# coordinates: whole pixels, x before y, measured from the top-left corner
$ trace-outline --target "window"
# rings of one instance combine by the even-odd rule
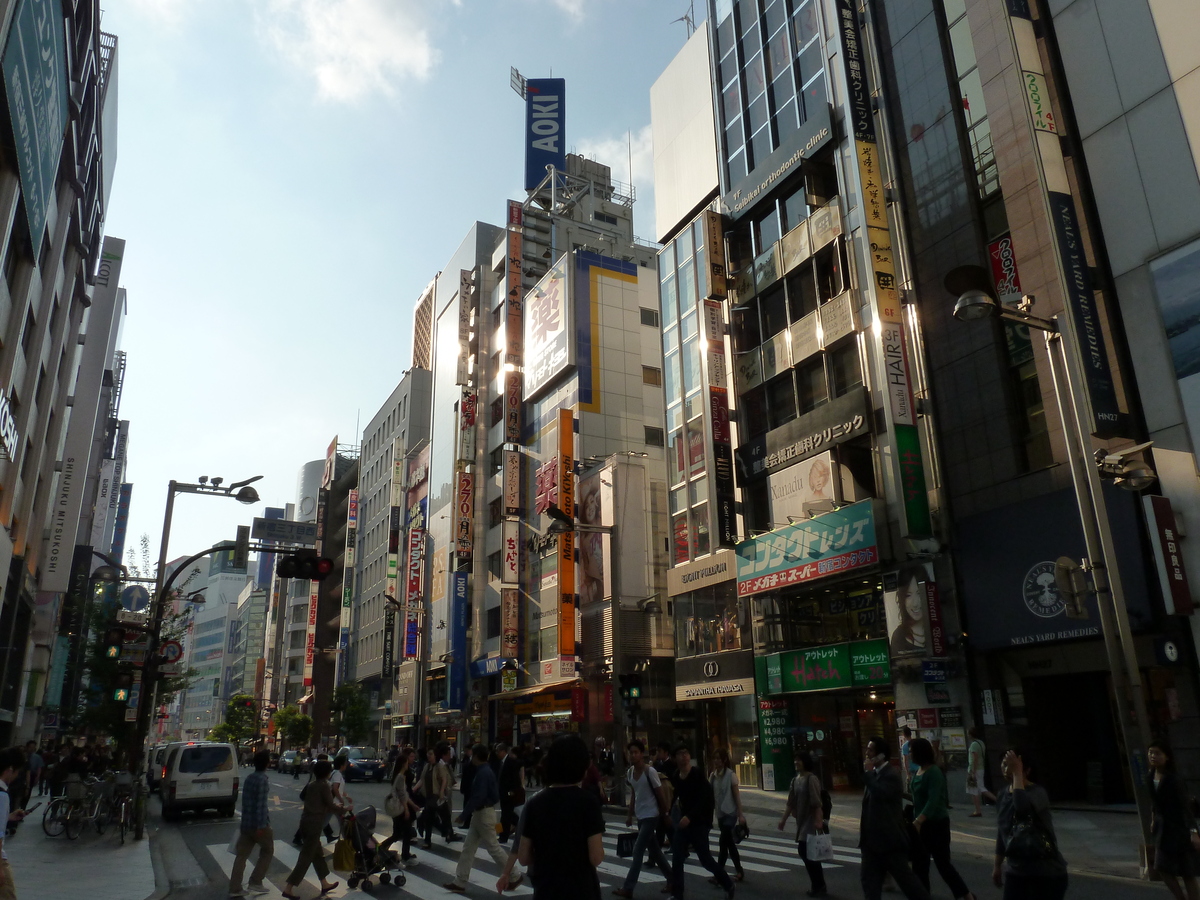
[[[653,309],[640,308],[641,322],[642,325],[653,327],[658,327],[660,322],[659,312]]]
[[[489,502],[488,506],[489,520],[489,527],[495,527],[499,525],[503,519],[502,512],[502,503],[501,498],[497,498]]]
[[[228,746],[201,746],[183,748],[177,771],[181,774],[202,774],[221,771],[230,771],[234,769],[232,752]]]
[[[664,429],[652,426],[644,426],[644,441],[647,446],[663,447],[665,443]]]
[[[500,579],[502,567],[501,553],[498,551],[488,556],[488,566],[489,578]]]
[[[797,414],[796,398],[791,373],[788,372],[772,380],[767,386],[767,398],[769,417],[769,428],[775,428],[795,418]]]
[[[486,638],[489,639],[495,638],[500,636],[501,628],[501,607],[497,605],[486,610]]]
[[[504,397],[497,397],[491,404],[490,408],[489,427],[494,426],[503,420],[504,411],[503,409]]]
[[[829,363],[829,379],[832,397],[841,396],[862,384],[862,374],[857,344],[853,339],[828,353]]]
[[[800,414],[806,413],[825,403],[828,399],[825,377],[823,359],[819,356],[807,365],[796,368],[796,373],[798,404],[798,410]]]
[[[28,357],[36,328],[36,322],[32,308],[30,305],[27,310],[21,340],[22,351],[24,355]]]
[[[662,370],[654,367],[643,366],[642,371],[644,384],[655,386],[662,386]]]
[[[491,451],[491,455],[492,473],[493,475],[502,471],[504,462],[504,447],[500,446]]]

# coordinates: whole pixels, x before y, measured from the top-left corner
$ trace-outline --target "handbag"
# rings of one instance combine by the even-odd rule
[[[1005,857],[1011,860],[1022,861],[1032,861],[1054,859],[1058,854],[1056,842],[1052,834],[1040,824],[1036,814],[1028,815],[1014,816],[1012,830],[1005,842]]]
[[[356,870],[356,857],[354,847],[351,841],[344,837],[340,837],[335,845],[331,867],[336,870],[348,872]]]
[[[733,828],[732,833],[735,843],[740,844],[749,836],[749,832],[748,825],[743,822],[738,822]]]
[[[817,833],[806,837],[805,855],[808,860],[816,862],[830,861],[834,860],[832,837],[828,834]]]
[[[398,818],[403,812],[403,808],[399,800],[393,792],[389,792],[384,801],[384,809],[386,814],[393,819]]]
[[[619,834],[617,838],[617,855],[621,858],[629,858],[633,856],[634,849],[637,833],[632,831]]]

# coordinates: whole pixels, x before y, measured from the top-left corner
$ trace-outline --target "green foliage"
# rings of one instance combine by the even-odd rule
[[[361,685],[356,683],[340,685],[335,691],[331,704],[332,719],[335,731],[343,736],[348,744],[358,744],[369,734],[371,727],[370,708],[368,699]]]
[[[236,694],[228,701],[223,722],[216,726],[210,733],[211,739],[237,743],[241,743],[253,737],[257,732],[257,706],[253,698],[246,694]],[[221,736],[217,737],[218,732]]]
[[[297,707],[290,704],[275,712],[273,718],[277,732],[286,744],[294,748],[305,747],[311,735],[313,723],[310,716],[300,713]]]

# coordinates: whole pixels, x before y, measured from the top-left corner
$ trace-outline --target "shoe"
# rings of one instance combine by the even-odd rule
[[[327,886],[322,886],[319,894],[324,895],[331,891],[335,889],[339,886],[339,882],[334,882]]]
[[[445,839],[447,844],[462,840],[462,836],[456,833],[449,836]]]
[[[248,893],[252,894],[261,895],[270,893],[270,889],[264,885],[260,884],[250,884],[247,888]]]
[[[282,897],[286,900],[301,900],[298,894],[290,893],[289,894],[285,889],[282,893]]]
[[[443,885],[444,889],[452,892],[461,894],[466,892],[466,888],[458,885],[454,882],[450,882]]]
[[[229,891],[228,896],[232,898],[239,898],[244,897],[247,895],[245,890],[239,889],[235,890],[231,888]]]
[[[429,841],[426,841],[421,844],[423,850],[431,850],[433,844]]]
[[[742,882],[745,878],[745,874],[743,870],[738,870],[733,877],[733,880],[737,882]]]
[[[611,892],[616,896],[626,898],[633,898],[633,893],[622,888],[616,888]]]
[[[522,873],[509,882],[508,890],[513,891],[523,884],[525,875]]]

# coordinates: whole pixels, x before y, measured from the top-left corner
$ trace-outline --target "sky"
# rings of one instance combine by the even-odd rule
[[[128,479],[134,483],[127,546],[136,548],[143,533],[158,548],[168,481],[220,476],[228,483],[259,474],[262,503],[252,508],[213,497],[181,496],[176,503],[169,559],[227,540],[266,507],[294,502],[299,466],[324,456],[332,437],[351,445],[411,364],[411,319],[414,302],[477,220],[503,224],[506,198],[521,198],[523,103],[510,86],[510,65],[526,76],[566,78],[566,147],[612,166],[614,179],[636,185],[635,233],[654,239],[649,87],[685,43],[688,0],[107,0],[101,27],[118,36],[118,156],[105,233],[127,241],[120,282],[129,294],[122,344],[128,359],[119,415],[131,421]]]

